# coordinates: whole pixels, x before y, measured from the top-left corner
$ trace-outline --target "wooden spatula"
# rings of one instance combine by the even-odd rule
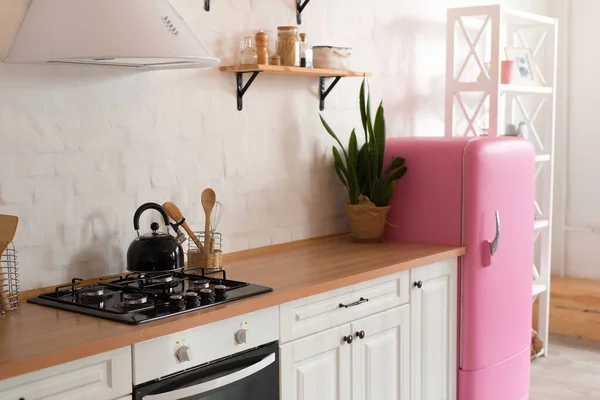
[[[170,218],[177,222],[184,218],[182,213],[178,206],[171,202],[165,202],[163,206]],[[206,254],[208,252],[203,245],[186,222],[181,225],[189,236],[200,250],[201,252]]]
[[[211,214],[216,202],[216,194],[213,189],[208,188],[204,190],[201,196],[201,200],[203,208],[205,212],[205,235],[204,239],[205,241],[204,245],[206,248],[210,248],[210,240],[211,236],[210,227],[210,220]]]
[[[10,242],[12,242],[16,232],[18,224],[18,217],[7,215],[0,215],[0,258],[3,253]],[[10,293],[7,293],[5,287],[6,275],[0,265],[0,307],[3,311],[7,311],[11,308],[10,299]]]

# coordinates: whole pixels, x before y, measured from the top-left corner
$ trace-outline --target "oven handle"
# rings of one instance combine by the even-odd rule
[[[232,384],[256,373],[264,369],[275,362],[276,358],[275,353],[272,353],[255,364],[231,374],[206,382],[193,386],[159,394],[144,396],[142,400],[175,400],[201,394],[210,391]]]

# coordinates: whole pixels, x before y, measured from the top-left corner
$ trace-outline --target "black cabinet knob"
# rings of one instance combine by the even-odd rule
[[[416,287],[420,289],[421,287],[422,289],[423,283],[422,281],[418,281],[414,283],[414,287]]]
[[[362,331],[356,332],[356,337],[358,337],[360,339],[364,339],[366,335],[364,331],[360,330]]]
[[[344,342],[349,343],[347,344],[351,344],[353,341],[353,336],[351,335],[347,335],[349,336],[344,336],[343,338]]]

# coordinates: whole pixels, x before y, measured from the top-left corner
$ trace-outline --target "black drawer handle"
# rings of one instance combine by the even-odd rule
[[[361,331],[356,332],[356,337],[360,339],[364,339],[366,336],[366,335],[365,331],[361,330]]]
[[[419,289],[421,289],[423,285],[423,282],[421,281],[417,281],[419,282],[414,282],[414,285],[413,286]]]
[[[361,297],[358,301],[352,303],[346,304],[341,303],[339,304],[339,308],[347,308],[356,306],[364,303],[370,301],[366,298]]]
[[[343,341],[349,344],[351,344],[353,341],[353,337],[352,335],[348,335],[343,337]]]

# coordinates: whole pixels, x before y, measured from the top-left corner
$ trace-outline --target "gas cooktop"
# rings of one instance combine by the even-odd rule
[[[167,272],[147,274],[133,273],[124,276],[118,275],[100,278],[100,283],[86,286],[80,286],[82,279],[74,278],[70,284],[59,286],[53,291],[28,300],[32,303],[80,313],[128,324],[139,324],[195,311],[272,291],[272,288],[227,279],[225,270],[208,274],[201,268],[184,270],[186,272]]]

